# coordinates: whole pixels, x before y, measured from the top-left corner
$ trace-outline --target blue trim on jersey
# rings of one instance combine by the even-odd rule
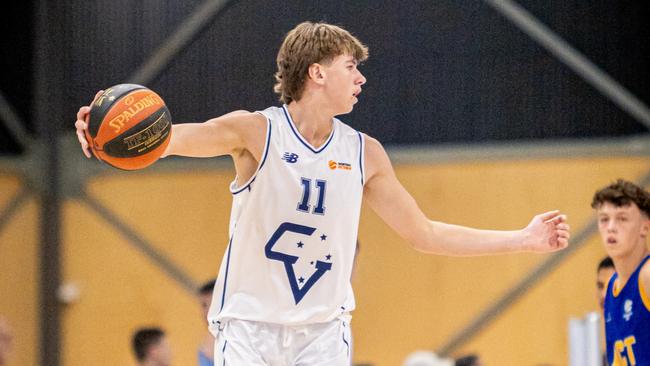
[[[223,365],[221,366],[225,366],[225,351],[227,344],[227,340],[225,340],[224,345],[222,349],[223,361]]]
[[[345,330],[342,335],[343,342],[344,342],[347,348],[347,353],[349,359],[350,356],[350,347],[348,342],[345,338]],[[345,323],[343,323],[343,324],[345,328]]]
[[[232,236],[231,238],[228,247],[227,259],[226,266],[222,296],[221,303],[220,311],[223,309],[225,298],[227,282],[229,270],[230,258],[231,251],[232,245]]]
[[[304,139],[298,132],[288,112],[286,105],[283,105],[282,108],[288,123],[291,129],[300,142],[306,147],[310,150],[315,153],[319,153],[323,151],[329,144],[332,140],[334,135],[334,123],[332,123],[332,131],[327,141],[317,150],[308,143]]]
[[[255,173],[251,178],[244,186],[239,189],[235,191],[231,191],[231,194],[235,195],[249,188],[251,184],[255,181],[257,175],[262,168],[265,162],[267,157],[270,144],[271,132],[272,127],[271,120],[267,118],[267,129],[268,129],[267,133],[265,150],[262,157],[261,162],[258,168]]]
[[[363,153],[364,147],[363,138],[360,132],[358,130],[357,132],[359,137],[360,143],[360,144],[359,165],[361,173],[361,183],[362,187],[364,184],[364,180],[363,163],[363,158],[364,154]]]

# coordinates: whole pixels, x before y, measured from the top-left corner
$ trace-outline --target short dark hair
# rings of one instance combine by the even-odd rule
[[[198,292],[201,295],[207,295],[212,294],[215,286],[216,280],[216,278],[208,281],[199,287]]]
[[[639,209],[643,212],[650,218],[650,193],[641,187],[631,182],[619,178],[617,181],[597,191],[594,195],[591,206],[592,208],[597,209],[605,203],[608,202],[613,204],[618,207],[622,206],[626,206],[632,203],[635,203]]]
[[[479,358],[477,355],[473,354],[465,356],[458,358],[455,362],[455,366],[474,366],[478,360]]]
[[[138,361],[144,361],[146,357],[147,353],[151,346],[156,345],[163,338],[165,334],[163,330],[154,326],[149,328],[141,328],[136,331],[133,336],[132,341],[132,347]]]
[[[608,268],[615,268],[613,261],[610,256],[607,256],[601,260],[598,266],[597,271],[598,272],[603,269]]]

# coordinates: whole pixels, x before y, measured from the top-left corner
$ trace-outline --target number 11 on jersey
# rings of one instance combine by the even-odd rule
[[[312,179],[301,177],[301,183],[303,190],[302,197],[298,204],[297,209],[302,212],[309,213],[311,206],[309,203],[310,195],[312,187]],[[315,179],[315,188],[318,192],[318,197],[317,202],[312,211],[313,214],[324,215],[326,209],[324,205],[325,196],[326,190],[326,181]]]

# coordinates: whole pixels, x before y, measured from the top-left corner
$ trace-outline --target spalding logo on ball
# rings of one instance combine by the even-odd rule
[[[88,126],[86,137],[93,153],[98,159],[105,162],[114,167],[126,170],[135,170],[144,168],[156,162],[165,150],[170,140],[172,123],[170,113],[161,97],[146,87],[134,84],[119,84],[107,89],[94,101],[87,119]]]

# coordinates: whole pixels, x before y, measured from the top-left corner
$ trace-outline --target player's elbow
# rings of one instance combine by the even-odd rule
[[[420,252],[431,254],[437,254],[435,243],[435,235],[433,231],[433,227],[427,220],[414,225],[412,230],[407,233],[406,238],[407,241],[412,248]]]

